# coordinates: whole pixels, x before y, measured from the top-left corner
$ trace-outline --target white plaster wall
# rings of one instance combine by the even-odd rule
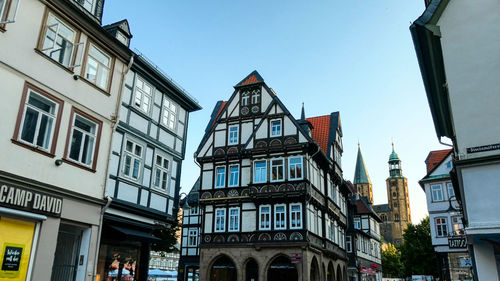
[[[449,168],[447,165],[447,163],[451,161],[451,153],[450,155],[446,157],[444,161],[431,173],[431,176],[445,175],[449,175],[449,173],[453,167],[453,164],[451,164]]]
[[[200,151],[199,156],[201,157],[205,155],[206,153],[206,156],[211,156],[211,150],[209,150],[213,142],[213,135],[210,135],[206,142],[205,143]]]
[[[228,108],[228,112],[230,115],[230,117],[235,117],[239,116],[239,110],[235,109],[239,102],[239,91],[234,97],[230,104],[229,104]]]
[[[469,158],[500,154],[500,150],[479,153],[467,154],[465,148],[499,143],[500,137],[500,112],[498,108],[500,101],[500,96],[498,92],[498,79],[500,72],[500,36],[497,36],[500,23],[500,0],[455,0],[449,2],[438,23],[442,34],[441,42],[452,109],[453,119],[457,137],[458,149],[460,158]]]
[[[261,105],[262,111],[265,111],[268,107],[272,101],[271,93],[269,93],[263,86],[262,89],[262,96]]]
[[[213,175],[211,170],[209,171],[203,171],[202,176],[202,184],[201,189],[204,190],[208,189],[212,189],[212,181]]]
[[[246,122],[241,124],[241,143],[244,144],[248,141],[250,137],[253,132],[253,122]]]
[[[222,131],[216,131],[215,134],[215,138],[214,147],[221,147],[226,145],[226,131],[224,130]]]
[[[474,257],[474,263],[476,267],[477,271],[477,280],[499,281],[499,278],[497,269],[496,260],[493,248],[488,242],[484,242],[479,240],[480,241],[474,241],[473,245]]]
[[[204,218],[205,220],[204,233],[212,233],[212,226],[213,214],[211,213],[207,213]]]
[[[255,139],[263,139],[268,137],[268,124],[267,120],[263,120],[262,124],[258,129],[255,135]]]
[[[246,211],[242,212],[242,232],[251,232],[256,230],[256,211]]]
[[[498,194],[498,190],[500,190],[500,181],[498,180],[500,173],[500,164],[480,166],[462,169],[462,174],[464,193],[466,205],[466,209],[469,223],[469,228],[477,228],[488,229],[498,234],[498,228],[500,228],[500,218],[498,215],[498,210],[500,206],[497,196],[484,196],[489,194],[491,195]]]
[[[288,116],[284,116],[284,120],[283,131],[284,136],[293,135],[297,134],[297,129],[295,125],[290,119]]]

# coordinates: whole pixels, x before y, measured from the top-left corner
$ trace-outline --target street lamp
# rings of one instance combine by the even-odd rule
[[[184,195],[184,199],[183,197],[184,202],[181,208],[184,210],[189,210],[191,208],[188,203],[188,194],[187,194],[184,192],[183,192],[179,194],[179,198],[183,195]]]
[[[460,212],[460,208],[457,208],[453,207],[451,202],[454,198],[455,199],[457,198],[453,195],[454,196],[450,196],[448,200],[449,202],[449,208],[447,210],[448,213],[455,212],[461,213]]]

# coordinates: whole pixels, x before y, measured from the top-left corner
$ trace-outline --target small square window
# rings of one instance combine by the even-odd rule
[[[271,123],[270,129],[270,133],[271,137],[275,137],[283,135],[282,134],[282,124],[281,120],[272,120]]]

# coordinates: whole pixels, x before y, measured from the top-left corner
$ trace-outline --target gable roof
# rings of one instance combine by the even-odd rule
[[[327,154],[330,129],[330,125],[331,117],[330,115],[325,115],[323,116],[313,117],[305,119],[308,121],[312,124],[313,127],[312,132],[312,137],[314,141],[318,144],[325,154],[326,155]]]
[[[218,119],[221,114],[227,103],[227,101],[218,100],[210,116],[210,119],[205,129],[204,134],[196,151],[196,155],[202,147],[202,146],[208,138],[212,129],[215,124],[216,120]]]
[[[251,84],[262,83],[264,82],[264,80],[260,74],[255,70],[248,75],[236,85],[234,86],[235,88],[238,87]]]
[[[443,150],[439,150],[431,151],[428,155],[425,161],[427,170],[427,175],[431,174],[446,158],[452,151],[454,149],[445,149]]]
[[[189,206],[197,205],[197,204],[199,200],[200,179],[200,177],[199,176],[198,178],[189,192],[186,196],[186,197],[181,200],[180,202],[180,206],[183,206],[186,199],[187,201]]]
[[[109,32],[113,32],[117,30],[115,29],[119,29],[125,33],[129,38],[129,39],[133,37],[130,31],[130,27],[127,20],[125,19],[124,19],[117,22],[103,26],[104,29]]]
[[[371,184],[371,181],[367,171],[365,163],[362,155],[361,152],[359,144],[358,145],[358,151],[356,164],[355,169],[354,179],[353,183],[356,184],[364,183]]]

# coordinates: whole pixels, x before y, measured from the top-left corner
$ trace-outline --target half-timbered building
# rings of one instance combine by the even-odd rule
[[[226,102],[218,102],[195,156],[201,168],[200,181],[200,206],[203,211],[200,244],[200,280],[344,280],[346,273],[345,237],[348,188],[343,184],[341,163],[342,147],[342,130],[338,111],[324,116],[305,119],[304,109],[299,120],[295,119],[280,100],[275,92],[267,86],[258,72],[254,71],[237,84],[231,97]]]

